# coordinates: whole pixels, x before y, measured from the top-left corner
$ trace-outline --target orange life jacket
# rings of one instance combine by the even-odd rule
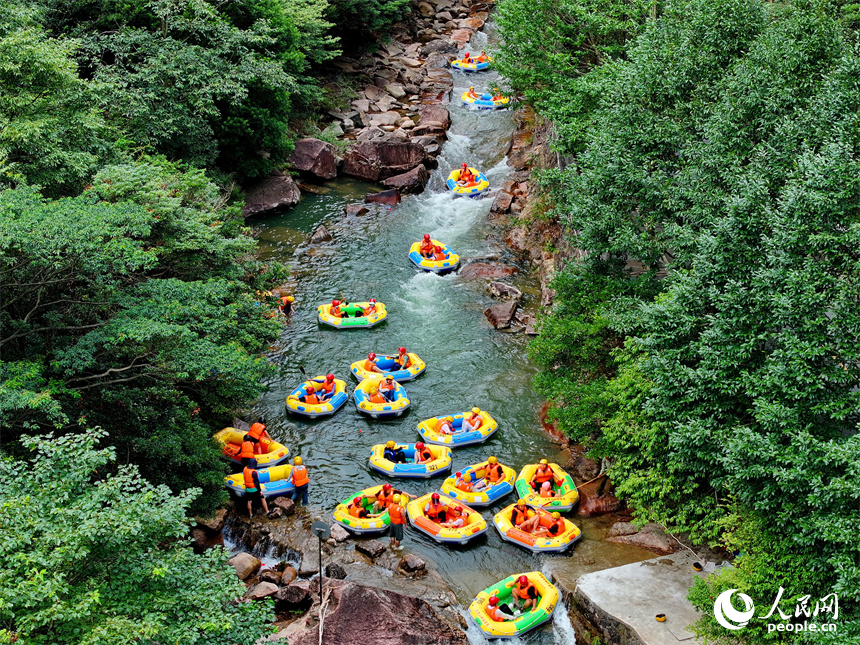
[[[537,590],[534,584],[529,581],[525,585],[521,585],[518,581],[517,585],[517,589],[519,593],[521,598],[525,597],[528,598],[537,598]]]
[[[548,532],[552,535],[558,535],[563,531],[564,527],[564,519],[558,519],[548,528]]]
[[[517,526],[528,519],[528,510],[521,510],[516,505],[512,511],[512,522],[514,526]]]
[[[381,380],[378,386],[378,389],[384,391],[392,391],[396,389],[396,383],[392,380],[390,384],[387,380]]]
[[[336,386],[334,379],[330,382],[327,380],[320,384],[318,388],[328,393],[333,392]]]
[[[341,317],[340,307],[338,306],[331,306],[329,309],[329,313],[334,316],[337,317]]]
[[[426,254],[432,252],[435,246],[431,240],[427,242],[422,242],[420,249],[421,254]]]
[[[429,508],[425,515],[429,518],[434,520],[438,520],[441,512],[446,510],[446,506],[444,504],[431,501],[429,504]]]
[[[376,304],[372,304],[365,308],[363,309],[363,313],[365,316],[369,316],[376,311]]]
[[[457,488],[465,492],[471,492],[473,487],[471,483],[464,480],[459,483],[456,484],[456,488]]]
[[[376,500],[379,505],[383,507],[387,507],[391,502],[392,497],[393,499],[393,492],[386,493],[381,490],[376,496]]]
[[[257,487],[253,479],[253,475],[256,471],[247,467],[246,466],[243,470],[244,483],[246,490],[250,490],[258,488]]]
[[[443,419],[438,419],[436,423],[434,428],[437,433],[444,434],[443,431],[443,427],[447,422]]]
[[[378,368],[375,363],[376,362],[369,360],[371,359],[366,359],[364,363],[364,369],[367,371],[378,371],[373,368]]]
[[[247,434],[259,441],[264,433],[266,432],[266,426],[261,423],[255,423],[251,425],[251,426]]]
[[[313,394],[306,394],[304,398],[304,403],[309,404],[320,404],[321,402],[315,393]]]
[[[499,463],[494,465],[490,466],[487,472],[487,478],[490,482],[494,483],[499,481],[503,478],[504,474],[502,466]]]
[[[295,487],[299,487],[305,485],[309,483],[309,479],[306,467],[303,465],[293,466],[292,473],[292,477],[293,483]]]
[[[552,498],[558,496],[555,492],[550,489],[551,490],[545,490],[542,488],[540,492],[540,497],[545,498]]]
[[[442,252],[438,252],[434,254],[433,259],[435,261],[440,262],[445,260],[446,258],[444,253]]]
[[[377,393],[368,396],[368,400],[372,403],[378,404],[382,404],[387,402],[383,396],[377,392]]]
[[[242,444],[241,451],[239,455],[240,458],[253,458],[255,453],[254,452],[254,445],[255,445],[252,441],[248,440],[249,441],[243,441]]]
[[[473,415],[469,417],[469,423],[473,424],[473,429],[476,430],[480,428],[483,422],[483,418],[479,415]]]
[[[488,603],[485,610],[489,617],[494,621],[499,622],[503,622],[505,619],[498,607],[499,606],[493,606]]]
[[[398,362],[401,362],[401,369],[407,368],[411,364],[411,360],[408,354],[398,355]]]
[[[416,452],[416,457],[420,457],[421,462],[426,462],[432,460],[433,458],[432,452],[426,447],[417,453]]]
[[[405,508],[399,504],[392,503],[388,507],[388,511],[390,519],[392,524],[405,524],[405,520],[406,516]]]
[[[534,480],[540,483],[552,480],[554,476],[552,469],[549,465],[539,465],[535,472]]]
[[[349,506],[349,514],[353,517],[360,518],[360,510],[364,510],[361,504],[356,505],[352,502]]]

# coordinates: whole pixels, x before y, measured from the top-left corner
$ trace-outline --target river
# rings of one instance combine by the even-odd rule
[[[417,271],[406,257],[410,244],[427,233],[451,245],[462,257],[502,254],[504,261],[521,269],[512,282],[526,294],[523,306],[534,310],[540,297],[537,282],[505,247],[500,230],[487,219],[493,196],[481,200],[453,199],[443,184],[450,171],[464,161],[485,172],[495,191],[511,171],[504,158],[515,125],[511,111],[475,112],[460,105],[459,97],[472,83],[480,90],[499,78],[492,72],[468,76],[455,71],[451,111],[452,127],[424,194],[406,197],[400,205],[348,220],[343,206],[360,201],[375,187],[343,178],[322,186],[324,194],[306,196],[293,211],[255,221],[262,259],[278,259],[294,267],[297,310],[270,356],[279,368],[266,393],[257,403],[256,410],[265,417],[270,433],[304,458],[311,475],[311,507],[327,516],[339,501],[358,489],[389,480],[416,495],[438,489],[444,477],[427,480],[391,480],[367,469],[370,446],[392,439],[403,442],[419,441],[416,426],[421,419],[478,406],[489,411],[498,421],[499,431],[484,444],[454,450],[454,469],[484,460],[492,454],[516,469],[535,460],[564,458],[559,448],[543,432],[537,415],[544,398],[531,387],[535,368],[527,358],[527,337],[492,330],[482,311],[493,302],[486,292],[487,280],[463,281],[456,273],[443,277]],[[514,572],[543,569],[549,559],[575,573],[646,558],[639,550],[601,542],[607,520],[579,521],[585,537],[569,554],[538,557],[500,539],[494,528],[465,547],[444,547],[414,530],[407,530],[404,548],[434,562],[465,607],[477,592]],[[288,415],[283,400],[302,379],[300,365],[312,376],[332,372],[347,381],[350,394],[355,383],[348,366],[371,352],[393,354],[400,345],[417,354],[428,364],[424,375],[405,385],[412,404],[407,415],[392,421],[374,421],[358,414],[351,399],[335,416],[313,422]],[[316,305],[341,297],[358,301],[374,297],[388,306],[389,320],[373,330],[336,331],[316,324]],[[523,638],[528,644],[573,643],[573,635],[565,615]],[[305,244],[309,234],[322,222],[333,232],[333,241],[314,248]],[[482,513],[491,526],[492,514],[514,500],[512,495]],[[487,35],[479,32],[472,43],[473,52],[484,48]],[[473,627],[469,635],[474,644],[484,641]]]

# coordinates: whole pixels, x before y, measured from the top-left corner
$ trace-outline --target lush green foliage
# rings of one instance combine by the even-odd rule
[[[174,494],[166,486],[155,486],[143,479],[135,467],[123,466],[113,474],[116,450],[96,446],[108,433],[92,430],[77,435],[28,437],[22,441],[29,455],[25,461],[0,459],[0,558],[0,642],[10,642],[13,634],[21,645],[59,643],[106,645],[141,643],[252,644],[267,632],[266,622],[272,618],[271,603],[236,603],[246,590],[218,547],[198,556],[183,542],[188,529],[185,517],[196,489]]]
[[[782,604],[792,610],[798,596],[840,592],[840,640],[846,643],[860,631],[860,544],[858,398],[860,318],[857,313],[860,214],[860,128],[858,122],[860,63],[836,8],[814,3],[775,5],[755,0],[695,0],[667,6],[661,18],[650,22],[623,60],[607,63],[587,81],[599,100],[587,115],[592,129],[561,145],[578,152],[574,165],[546,176],[559,214],[588,258],[571,266],[557,279],[558,301],[531,350],[544,371],[537,381],[557,403],[556,419],[577,440],[592,440],[594,455],[611,457],[618,493],[629,498],[643,521],[658,521],[703,542],[719,542],[745,554],[734,571],[717,577],[692,596],[703,610],[701,633],[712,640],[784,641],[785,632],[765,634],[763,621],[729,637],[710,617],[714,594],[726,588],[739,588],[761,605],[772,603],[780,584],[787,590]]]
[[[180,490],[191,484],[203,487],[204,496],[195,503],[208,508],[222,498],[218,449],[211,440],[212,431],[229,411],[258,396],[268,366],[260,354],[281,328],[269,306],[261,306],[254,293],[282,276],[279,271],[242,258],[254,248],[237,208],[221,206],[218,192],[200,171],[182,172],[174,165],[155,160],[103,169],[92,188],[80,196],[47,202],[31,187],[0,192],[0,258],[4,279],[2,311],[2,423],[17,434],[38,427],[74,428],[89,422],[107,427],[123,461],[140,464],[146,477]]]

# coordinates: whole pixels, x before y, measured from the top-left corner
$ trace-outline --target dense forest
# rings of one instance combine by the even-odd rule
[[[542,370],[535,383],[554,403],[550,415],[573,440],[586,444],[594,457],[609,457],[616,494],[629,500],[640,522],[655,521],[699,544],[719,545],[735,555],[733,567],[695,586],[690,597],[703,612],[698,634],[709,642],[860,642],[860,392],[857,387],[860,374],[860,245],[860,57],[857,46],[857,5],[810,1],[696,0],[673,3],[502,0],[498,15],[504,41],[498,59],[503,73],[554,127],[556,148],[571,163],[541,175],[547,206],[540,216],[562,222],[569,246],[585,251],[583,259],[569,262],[555,278],[556,300],[530,350]],[[839,598],[838,634],[765,632],[766,620],[731,633],[715,624],[712,608],[717,593],[733,587],[770,607],[781,585],[785,590],[779,606],[797,621],[828,622],[833,614],[794,617],[795,604],[806,594],[814,601],[835,592]]]
[[[8,1],[0,25],[0,399],[2,568],[0,572],[0,643],[134,643],[148,642],[253,643],[268,627],[270,604],[232,604],[242,588],[218,550],[200,556],[175,541],[187,533],[186,516],[210,511],[226,499],[222,478],[226,469],[211,435],[230,421],[231,413],[257,397],[270,367],[262,354],[282,329],[274,301],[265,291],[286,279],[284,268],[255,260],[255,239],[241,216],[242,196],[234,187],[283,167],[296,137],[312,129],[316,114],[334,107],[345,90],[325,76],[327,60],[377,41],[377,33],[402,15],[407,0],[23,0]]]

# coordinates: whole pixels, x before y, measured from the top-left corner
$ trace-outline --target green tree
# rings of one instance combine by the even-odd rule
[[[186,514],[197,489],[173,494],[167,487],[150,485],[132,465],[115,468],[116,449],[96,447],[108,434],[98,429],[56,438],[50,434],[22,440],[29,455],[26,460],[0,459],[0,551],[4,564],[0,571],[0,641],[9,643],[13,635],[23,645],[57,643],[97,645],[144,643],[252,644],[272,629],[267,624],[273,617],[271,602],[234,602],[246,591],[218,547],[196,555],[187,544]]]

